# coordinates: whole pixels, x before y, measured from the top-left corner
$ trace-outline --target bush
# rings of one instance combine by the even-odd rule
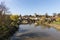
[[[10,18],[12,21],[18,21],[19,16],[17,15],[11,15]]]
[[[60,18],[57,18],[56,21],[60,22]]]

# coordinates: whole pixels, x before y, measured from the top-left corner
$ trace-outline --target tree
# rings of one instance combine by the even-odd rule
[[[8,9],[5,5],[4,2],[1,2],[0,7],[0,26],[1,26],[7,23],[5,22],[10,19],[8,17],[5,13],[9,12],[8,11]]]
[[[2,14],[6,14],[4,13],[8,12],[9,9],[5,6],[4,2],[1,2],[0,7],[0,11],[2,11]]]
[[[34,13],[35,15],[36,18],[37,13]]]
[[[45,17],[48,18],[48,13],[47,14],[46,12]]]
[[[53,17],[57,16],[56,15],[56,13],[53,13]]]
[[[35,17],[38,17],[41,16],[36,13],[35,14]]]
[[[58,13],[58,17],[60,17],[60,13]]]
[[[20,13],[20,18],[22,16]]]

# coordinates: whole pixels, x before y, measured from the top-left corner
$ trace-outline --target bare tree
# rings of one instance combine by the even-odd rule
[[[0,25],[1,25],[5,24],[8,19],[8,17],[6,20],[6,15],[7,17],[6,13],[8,12],[8,8],[5,6],[4,2],[1,2],[0,7]]]
[[[0,7],[0,12],[1,10],[3,15],[4,14],[9,11],[8,10],[8,9],[4,3],[5,2],[1,2]]]

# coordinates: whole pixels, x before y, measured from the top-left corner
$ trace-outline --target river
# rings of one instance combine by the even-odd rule
[[[33,24],[22,24],[21,26],[20,24],[18,31],[9,39],[12,40],[60,40],[60,31],[52,27],[44,26],[36,26]]]

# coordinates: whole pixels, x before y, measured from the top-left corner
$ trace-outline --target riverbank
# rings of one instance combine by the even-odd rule
[[[40,25],[44,26],[53,27],[56,29],[60,30],[60,22],[54,21],[56,22],[47,23],[49,22],[42,22],[41,24],[41,21],[39,21],[34,24],[36,25]]]
[[[60,25],[59,24],[49,23],[51,24],[47,23],[44,23],[44,25],[53,27],[59,30],[60,30]]]
[[[0,34],[1,32],[0,36],[0,40],[8,40],[8,38],[14,34],[18,29],[18,27],[16,26],[12,26],[14,27],[10,27],[7,31],[6,29],[3,33],[1,31]]]

